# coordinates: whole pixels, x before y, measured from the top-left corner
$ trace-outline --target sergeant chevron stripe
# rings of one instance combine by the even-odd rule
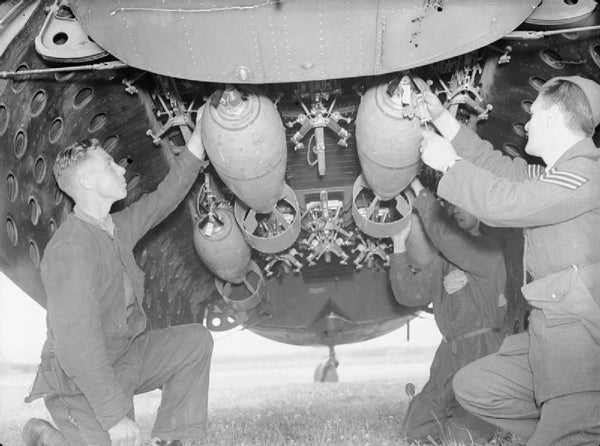
[[[527,167],[527,173],[529,177],[530,178],[535,179],[539,178],[542,173],[543,173],[545,168],[543,165],[535,164],[528,164]]]
[[[540,181],[542,181],[550,183],[573,190],[575,190],[587,182],[588,178],[584,177],[584,176],[563,170],[559,170],[554,167],[547,171],[540,177]]]

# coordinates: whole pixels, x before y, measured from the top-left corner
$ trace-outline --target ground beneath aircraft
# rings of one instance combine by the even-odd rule
[[[314,384],[310,382],[314,363],[327,355],[326,349],[299,349],[294,355],[231,356],[224,358],[216,357],[211,372],[211,387],[209,403],[210,432],[204,444],[212,446],[275,445],[406,445],[399,428],[409,403],[404,390],[406,382],[413,382],[419,390],[427,379],[429,366],[435,346],[406,346],[367,348],[360,349],[360,344],[338,354],[341,364],[339,371],[341,383]],[[29,417],[49,418],[41,400],[29,405],[22,404],[22,398],[31,382],[35,370],[33,366],[0,365],[0,444],[7,446],[20,444],[20,430]],[[144,439],[149,439],[151,426],[160,400],[160,392],[156,391],[135,398],[137,420],[142,427]],[[503,442],[495,445],[511,446],[515,443]],[[453,442],[445,446],[456,446]]]

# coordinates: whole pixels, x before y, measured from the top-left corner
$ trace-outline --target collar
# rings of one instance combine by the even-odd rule
[[[111,215],[109,213],[103,220],[99,220],[91,216],[76,205],[75,204],[73,211],[74,215],[81,220],[91,224],[108,233],[111,237],[114,235],[115,227],[113,220]]]
[[[592,158],[590,159],[598,160],[600,157],[600,149],[597,148],[591,138],[584,138],[572,146],[565,152],[561,156],[551,168],[574,158],[581,157]]]

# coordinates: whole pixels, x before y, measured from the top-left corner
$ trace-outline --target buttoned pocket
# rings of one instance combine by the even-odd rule
[[[526,300],[534,307],[543,309],[561,302],[565,296],[572,288],[571,284],[575,270],[573,267],[569,269],[554,273],[532,282],[522,287],[522,291]]]
[[[578,323],[583,324],[598,345],[600,343],[600,310],[597,303],[593,298],[588,288],[587,283],[598,279],[592,276],[590,271],[597,271],[593,270],[583,269],[581,277],[577,268],[572,267],[566,270],[546,276],[527,285],[522,288],[524,296],[531,305],[542,310],[544,314],[546,325],[550,327],[555,327]]]

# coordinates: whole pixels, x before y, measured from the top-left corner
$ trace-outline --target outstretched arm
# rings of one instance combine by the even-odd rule
[[[473,214],[490,226],[513,227],[529,227],[553,224],[568,220],[596,208],[600,194],[600,183],[596,171],[597,167],[593,164],[566,166],[569,182],[556,174],[545,174],[538,180],[529,180],[522,182],[511,181],[497,176],[463,159],[455,163],[442,178],[438,187],[439,195]]]
[[[406,243],[412,226],[412,218],[407,225],[399,233],[392,236],[394,248],[394,252],[390,257],[390,266],[389,273],[390,281],[395,298],[400,304],[407,306],[420,306],[429,304],[432,299],[431,295],[432,261],[420,271],[414,272],[410,265],[408,260]]]
[[[543,171],[543,165],[531,165],[521,158],[512,158],[493,148],[489,142],[481,139],[475,132],[460,123],[441,103],[436,95],[430,92],[425,92],[423,96],[432,117],[432,122],[443,137],[451,142],[459,156],[472,162],[476,165],[508,179],[519,181],[539,176]]]
[[[127,234],[127,238],[135,245],[143,235],[169,215],[176,208],[187,193],[196,179],[201,169],[204,150],[200,134],[201,128],[201,110],[199,110],[194,131],[187,143],[187,149],[180,154],[166,176],[155,191],[143,197],[120,212],[116,213],[113,217],[118,227]]]
[[[471,235],[456,225],[450,224],[444,216],[445,211],[440,204],[427,189],[422,188],[417,198],[415,204],[427,233],[436,248],[440,250],[446,259],[463,270],[481,276],[490,276],[497,263],[497,258],[502,255],[501,248],[485,239]]]

